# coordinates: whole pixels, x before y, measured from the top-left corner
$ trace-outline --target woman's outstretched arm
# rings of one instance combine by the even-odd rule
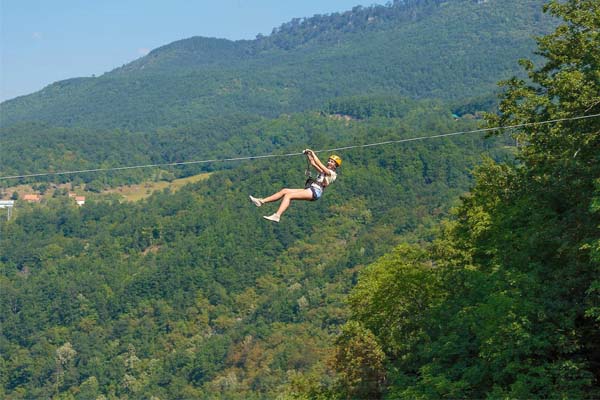
[[[310,164],[319,172],[323,173],[327,175],[331,175],[329,169],[324,165],[313,151],[307,148],[306,152],[309,159]]]

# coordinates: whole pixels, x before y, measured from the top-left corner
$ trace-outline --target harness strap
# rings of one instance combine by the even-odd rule
[[[304,185],[305,189],[307,189],[311,187],[312,183],[316,182],[316,180],[312,177],[310,168],[311,166],[308,157],[306,158],[307,166],[305,170],[305,175],[307,178]]]
[[[306,189],[310,188],[313,184],[318,185],[323,191],[324,189],[324,185],[316,180],[316,178],[313,178],[311,174],[311,166],[307,156],[307,166],[305,171],[305,175],[307,178],[305,182],[305,189]]]

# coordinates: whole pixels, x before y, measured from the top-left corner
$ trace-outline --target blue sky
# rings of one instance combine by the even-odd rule
[[[100,75],[144,55],[150,50],[180,39],[196,36],[225,38],[230,40],[253,39],[259,33],[269,35],[273,28],[296,17],[310,17],[316,14],[325,14],[349,10],[358,5],[386,4],[388,1],[330,0],[146,0],[0,0],[0,101],[35,92],[56,81],[76,77]]]

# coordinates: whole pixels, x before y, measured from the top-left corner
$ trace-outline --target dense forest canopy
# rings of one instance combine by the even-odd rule
[[[89,196],[84,207],[78,207],[65,196],[57,196],[40,205],[19,205],[14,220],[1,222],[0,256],[2,304],[1,354],[6,354],[1,371],[4,394],[10,398],[59,396],[123,398],[207,398],[272,398],[284,393],[292,373],[301,376],[315,368],[347,314],[344,298],[356,279],[357,272],[402,241],[419,242],[448,210],[450,204],[471,185],[471,169],[480,162],[482,154],[499,160],[511,158],[514,148],[503,139],[488,141],[481,135],[344,153],[345,163],[337,182],[318,203],[294,203],[279,226],[267,225],[261,216],[273,208],[256,209],[248,200],[248,194],[265,195],[283,186],[303,185],[305,161],[299,158],[282,159],[275,162],[257,161],[213,174],[209,179],[175,192],[158,193],[139,203],[124,203],[101,195]],[[364,140],[377,131],[383,137],[418,128],[426,120],[430,130],[454,129],[471,125],[426,109],[414,109],[405,117],[349,121],[315,113],[284,118],[262,127],[265,134],[285,141],[282,132],[297,132],[309,142],[319,137],[326,146],[341,136]]]
[[[210,177],[174,192],[165,189],[137,202],[125,202],[117,195],[91,194],[82,208],[58,190],[39,204],[18,203],[12,219],[0,218],[0,398],[136,399],[223,398],[230,399],[567,398],[600,398],[600,118],[571,119],[600,113],[600,4],[594,0],[550,1],[543,17],[540,1],[404,1],[293,21],[254,41],[238,42],[194,38],[170,45],[100,78],[60,82],[37,94],[2,104],[3,126],[2,173],[185,160],[218,154],[248,155],[399,139],[477,129],[484,110],[488,126],[524,125],[486,137],[479,133],[342,151],[344,162],[338,179],[318,202],[295,202],[278,225],[262,220],[275,206],[253,207],[247,197],[303,185],[305,162],[301,156],[206,166]],[[479,31],[484,48],[498,42],[499,54],[484,53],[480,73],[487,78],[475,85],[442,69],[423,69],[417,74],[397,58],[371,57],[384,38],[420,46],[467,15],[490,26]],[[144,181],[146,171],[90,173],[60,181],[97,188]],[[508,39],[527,36],[544,21],[559,22],[537,39],[538,55]],[[397,75],[401,68],[419,91],[402,91],[378,77],[382,69]],[[130,109],[101,124],[121,91],[132,96]],[[218,57],[241,57],[248,70],[226,71],[218,67]],[[451,63],[440,50],[431,55],[440,65],[468,65],[466,48]],[[191,97],[191,81],[219,94],[215,97]],[[175,55],[185,61],[172,80],[164,75]],[[216,54],[215,64],[196,66],[195,52]],[[298,89],[302,68],[314,62],[319,68],[305,70],[312,86]],[[501,98],[496,103],[488,83],[503,78]],[[264,76],[256,72],[269,58],[283,60]],[[179,166],[164,173],[183,177],[201,170]],[[342,82],[338,77],[349,72],[348,55],[357,56],[357,69]],[[513,78],[503,76],[520,57],[522,70]],[[511,43],[514,59],[501,52],[503,42]],[[96,105],[81,101],[98,94]],[[460,96],[439,96],[449,89]],[[496,27],[513,27],[500,35]]]
[[[600,117],[548,125],[528,125],[514,134],[525,145],[519,148],[516,162],[506,163],[486,162],[477,169],[475,185],[429,247],[401,246],[366,268],[350,296],[351,317],[337,341],[334,362],[340,383],[336,395],[363,398],[596,398],[600,396],[600,290],[600,219],[598,203],[600,192]],[[546,59],[541,66],[523,61],[529,80],[513,79],[505,82],[499,115],[489,115],[489,125],[521,124],[600,113],[600,4],[596,1],[550,2],[546,9],[565,20],[553,33],[539,39],[539,52]],[[309,391],[328,394],[330,385],[312,387]]]

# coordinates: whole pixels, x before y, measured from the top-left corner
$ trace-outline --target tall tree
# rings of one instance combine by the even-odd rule
[[[398,321],[399,306],[382,303],[376,314],[354,311],[354,318],[369,327],[380,343],[389,343],[389,337],[411,337],[410,329],[423,338],[404,348],[387,349],[386,355],[393,365],[388,371],[390,397],[423,397],[598,398],[600,378],[599,280],[600,216],[598,212],[598,178],[600,174],[600,117],[592,117],[600,112],[600,2],[593,0],[571,0],[566,2],[552,1],[544,9],[564,21],[554,32],[538,40],[540,54],[546,62],[539,68],[531,61],[521,61],[530,79],[512,79],[506,82],[498,116],[488,116],[490,126],[526,124],[514,133],[520,145],[515,163],[499,164],[490,160],[477,169],[475,186],[456,211],[456,217],[431,248],[431,257],[441,283],[439,295],[444,301],[433,303],[408,321]],[[377,274],[365,273],[354,294],[363,288],[377,286]],[[375,315],[380,323],[372,324]]]

